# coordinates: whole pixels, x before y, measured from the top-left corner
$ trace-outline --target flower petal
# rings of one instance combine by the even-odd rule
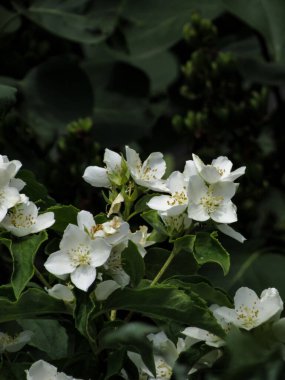
[[[218,229],[219,230],[226,235],[231,237],[236,240],[242,243],[247,239],[241,234],[233,229],[233,228],[226,224],[221,224],[217,223],[216,226]]]
[[[110,187],[111,185],[107,175],[107,170],[103,168],[96,166],[90,166],[85,169],[83,176],[83,178],[86,182],[95,187]]]
[[[229,200],[234,196],[238,186],[238,184],[231,182],[221,182],[217,183],[212,186],[213,196],[220,196],[224,198],[224,200]]]
[[[190,177],[195,176],[193,175],[198,175],[198,172],[195,164],[193,160],[189,160],[187,161],[186,161],[183,173],[184,177],[186,181],[189,181]]]
[[[116,281],[112,280],[107,280],[100,283],[98,284],[95,290],[95,295],[97,300],[102,301],[107,299],[113,292],[121,287]]]
[[[72,293],[71,289],[64,285],[60,284],[57,284],[52,287],[53,288],[47,289],[46,289],[49,295],[54,298],[65,301],[66,302],[73,302],[75,299],[73,292]]]
[[[244,166],[242,167],[241,167],[230,173],[226,176],[224,176],[226,177],[221,179],[223,180],[230,181],[234,181],[238,178],[245,173],[246,167]]]
[[[111,245],[108,244],[104,239],[100,238],[96,239],[91,242],[91,246],[92,252],[90,253],[91,255],[91,261],[90,265],[93,267],[97,267],[102,265],[106,262],[110,255],[111,251]]]
[[[69,224],[65,230],[62,239],[60,243],[60,249],[67,252],[80,244],[87,245],[89,245],[92,240],[90,238],[88,234],[77,226],[72,224]]]
[[[220,223],[224,224],[236,222],[237,220],[236,206],[230,201],[220,205],[212,214],[211,212],[211,219],[218,223]]]
[[[36,380],[40,379],[43,380],[56,379],[57,372],[57,368],[50,364],[42,360],[40,360],[36,362],[30,367],[29,371],[26,371],[27,375],[27,380]]]
[[[140,169],[142,165],[139,155],[135,150],[130,148],[127,145],[126,148],[126,156],[127,164],[133,178],[135,178],[138,176],[139,170]]]
[[[54,214],[53,212],[48,212],[38,215],[36,222],[32,227],[30,231],[32,232],[30,233],[36,233],[50,227],[55,223]]]
[[[165,211],[169,210],[172,206],[173,205],[170,203],[174,203],[174,202],[173,198],[169,195],[162,195],[160,196],[153,196],[155,197],[151,198],[149,202],[147,202],[147,206],[151,208],[152,209],[160,211]]]
[[[89,265],[82,265],[78,267],[77,267],[75,271],[71,273],[70,277],[73,284],[78,288],[84,291],[87,291],[91,284],[95,281],[96,275],[96,269],[93,267]]]
[[[106,148],[105,151],[104,158],[103,162],[105,163],[107,167],[107,171],[116,172],[116,171],[120,171],[122,162],[122,158],[121,155],[113,151]]]
[[[223,173],[222,177],[225,176],[227,176],[231,171],[233,165],[232,163],[227,157],[223,156],[219,156],[219,157],[213,160],[212,161],[212,165],[219,170],[223,171]]]
[[[86,231],[86,228],[89,232],[90,231],[92,227],[96,225],[93,215],[90,212],[83,210],[77,214],[77,222],[78,226],[81,230]]]
[[[149,168],[151,172],[152,171],[153,171],[155,180],[156,179],[161,179],[165,172],[166,168],[166,164],[162,153],[158,152],[154,152],[149,155],[149,156],[144,162],[142,166],[142,171],[144,171],[144,169]]]
[[[209,215],[201,204],[196,204],[190,203],[188,207],[188,217],[196,221],[198,221],[202,222],[210,219],[210,217]]]
[[[188,199],[197,204],[199,203],[201,198],[207,194],[208,190],[208,188],[205,183],[203,179],[199,176],[192,176],[190,180],[189,179],[188,192]]]
[[[181,172],[177,171],[174,171],[169,177],[166,183],[167,186],[172,194],[176,192],[186,191],[186,184],[184,176]]]
[[[196,155],[194,154],[192,154],[193,161],[196,167],[198,172],[202,172],[201,171],[205,166],[204,162]]]
[[[45,268],[51,273],[55,275],[63,275],[71,273],[74,271],[74,266],[73,266],[69,255],[59,250],[59,251],[52,253],[48,258],[44,265]]]
[[[211,184],[217,183],[221,178],[221,176],[217,169],[215,167],[208,165],[206,166],[204,166],[204,167],[200,172],[201,177],[208,183]]]

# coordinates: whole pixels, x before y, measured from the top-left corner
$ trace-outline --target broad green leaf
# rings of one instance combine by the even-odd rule
[[[123,12],[123,16],[128,19],[131,23],[125,30],[125,35],[131,55],[139,56],[148,54],[151,55],[165,50],[169,48],[182,38],[182,33],[183,25],[190,20],[191,14],[194,10],[200,12],[203,16],[212,18],[220,14],[224,8],[221,1],[201,0],[177,0],[174,2],[171,0],[146,0],[142,2],[130,0],[127,4]]]
[[[55,204],[55,200],[52,199],[48,194],[47,190],[44,185],[38,182],[33,172],[30,171],[25,169],[21,169],[19,173],[17,174],[17,178],[19,178],[23,180],[26,184],[23,191],[29,198],[31,201],[36,202],[40,200],[43,204],[45,208]]]
[[[123,366],[124,361],[126,353],[124,350],[121,349],[116,351],[111,352],[108,354],[107,365],[107,372],[105,377],[104,380],[107,380],[120,373]]]
[[[67,124],[80,118],[92,115],[93,101],[93,91],[85,72],[69,57],[62,57],[54,57],[33,68],[20,83],[19,89],[23,95],[22,114],[26,121],[34,131],[38,138],[41,146],[45,147],[56,139],[60,135],[65,133]]]
[[[40,232],[40,233],[21,238],[13,241],[8,239],[0,239],[0,243],[1,242],[6,245],[10,252],[13,259],[13,271],[11,279],[11,283],[14,291],[15,296],[17,300],[34,274],[34,264],[35,256],[39,248],[43,242],[47,240],[48,236],[45,230]]]
[[[120,0],[113,0],[106,2],[102,0],[98,0],[87,8],[88,0],[76,1],[65,1],[39,0],[35,0],[30,3],[30,8],[25,8],[17,4],[16,9],[29,19],[48,31],[62,38],[81,43],[94,44],[106,39],[112,32],[117,22]],[[88,12],[84,11],[88,8]]]
[[[284,22],[285,14],[284,0],[241,0],[237,1],[227,0],[223,0],[226,9],[235,15],[255,29],[263,36],[271,52],[274,59],[278,62],[284,62],[285,58],[285,26]]]
[[[144,261],[137,248],[136,244],[129,240],[128,245],[128,247],[123,251],[121,255],[123,268],[125,271],[130,277],[132,286],[136,287],[140,282],[143,277],[144,277],[145,269]]]
[[[141,323],[136,322],[132,322],[122,326],[111,329],[109,328],[104,334],[104,330],[102,333],[100,343],[100,349],[113,349],[113,348],[135,352],[141,355],[144,362],[149,369],[155,374],[155,368],[153,356],[153,350],[152,343],[147,339],[146,335],[152,333],[157,332],[157,328]]]
[[[148,223],[161,235],[167,237],[167,230],[160,217],[157,211],[153,210],[148,210],[141,215],[144,220]]]
[[[189,254],[193,254],[194,246],[196,238],[196,235],[186,235],[184,236],[179,238],[174,241],[174,246],[173,250],[176,256],[177,255],[182,251],[185,251],[191,253]]]
[[[25,319],[34,318],[37,316],[52,314],[57,314],[61,313],[70,314],[70,312],[67,308],[64,302],[55,299],[51,297],[43,290],[36,288],[30,288],[23,293],[17,301],[13,301],[0,297],[0,323],[9,321],[13,321],[19,319]]]
[[[0,84],[0,116],[3,117],[3,116],[6,112],[16,101],[16,99],[17,89],[14,87],[2,84]]]
[[[21,20],[20,15],[5,8],[4,6],[0,5],[0,35],[4,34],[3,35],[12,33],[16,32],[19,28],[21,24]]]
[[[164,281],[164,283],[174,285],[178,288],[182,289],[186,291],[189,290],[194,292],[199,295],[199,296],[210,304],[216,304],[222,306],[232,307],[232,303],[226,293],[226,292],[219,288],[215,287],[204,277],[195,275],[191,276],[184,276],[178,275]]]
[[[66,228],[68,224],[77,224],[77,215],[79,211],[78,209],[71,205],[57,205],[59,206],[54,206],[49,208],[47,211],[51,211],[54,212],[55,216],[55,220],[56,222],[50,228],[58,232],[63,233]]]
[[[217,233],[215,232],[209,234],[205,232],[201,232],[196,235],[196,239],[194,247],[194,257],[199,265],[201,265],[212,262],[217,264],[221,266],[225,276],[228,272],[230,267],[230,258],[229,254],[217,239]]]
[[[51,358],[49,359],[55,360],[69,356],[68,355],[68,336],[65,329],[61,326],[59,322],[55,320],[45,319],[24,319],[17,322],[26,330],[30,330],[34,333],[30,342],[29,341],[29,345],[33,346],[39,349],[47,354]]]
[[[77,329],[88,341],[92,349],[95,350],[96,348],[96,328],[94,324],[91,320],[92,315],[96,308],[91,295],[85,294],[79,297],[75,311],[75,325]]]
[[[194,294],[190,296],[183,291],[167,285],[160,285],[160,286],[149,288],[131,289],[127,288],[115,291],[107,300],[103,310],[119,309],[132,311],[148,315],[154,318],[164,320],[171,320],[181,324],[196,326],[210,331],[219,334],[223,335],[223,332],[203,300]]]

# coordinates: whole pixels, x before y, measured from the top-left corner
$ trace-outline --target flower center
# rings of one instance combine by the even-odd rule
[[[171,378],[172,374],[172,369],[164,360],[160,358],[155,364],[156,364],[156,372],[157,378],[162,379],[168,380]]]
[[[181,192],[174,192],[168,201],[167,200],[168,205],[172,206],[179,205],[183,205],[187,203],[188,202],[188,198],[186,192],[182,190]]]
[[[157,179],[157,168],[152,168],[148,165],[147,164],[142,167],[139,168],[139,175],[141,179],[149,181]]]
[[[124,269],[122,269],[121,255],[120,251],[117,251],[117,253],[114,249],[111,254],[104,266],[111,274],[114,273],[120,272]]]
[[[36,223],[36,218],[31,214],[26,214],[20,209],[14,208],[14,210],[10,211],[8,215],[9,215],[10,221],[13,226],[17,228],[28,228],[32,226]]]
[[[72,263],[75,267],[83,265],[90,265],[91,261],[90,248],[82,244],[79,244],[77,247],[73,248],[68,252],[71,257],[71,261]]]
[[[13,343],[15,339],[15,337],[12,337],[7,334],[4,334],[0,336],[0,346],[4,347],[4,348],[9,344]]]
[[[242,304],[236,309],[237,319],[241,322],[243,326],[249,328],[255,326],[257,320],[259,315],[259,311],[257,307],[256,306],[256,302],[254,302],[254,304],[251,308]]]
[[[223,197],[221,196],[213,196],[212,191],[210,188],[205,196],[204,196],[200,199],[200,203],[204,208],[208,214],[210,214],[214,212],[220,205],[223,200]]]

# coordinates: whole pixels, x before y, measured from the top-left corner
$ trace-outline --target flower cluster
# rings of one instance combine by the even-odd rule
[[[15,177],[22,165],[19,161],[15,160],[10,161],[6,156],[0,156],[0,226],[14,235],[20,237],[39,232],[53,225],[55,221],[53,212],[48,212],[39,215],[37,206],[24,194],[20,194],[20,191],[25,187],[25,182],[20,179]]]
[[[137,152],[126,146],[126,160],[115,152],[106,149],[104,158],[105,168],[94,166],[87,167],[83,176],[86,182],[97,187],[106,187],[112,189],[127,183],[130,177],[138,185],[152,191],[165,193],[163,195],[153,196],[147,203],[149,208],[157,211],[166,226],[170,225],[178,231],[185,230],[194,222],[205,222],[211,219],[218,230],[241,242],[245,240],[243,236],[228,225],[237,221],[237,209],[232,201],[239,184],[233,182],[245,173],[245,166],[232,171],[233,164],[227,157],[221,156],[213,160],[210,165],[205,165],[197,155],[193,154],[193,160],[186,161],[183,173],[175,171],[169,175],[168,179],[163,179],[166,169],[166,164],[162,154],[158,152],[151,153],[143,163]],[[126,192],[115,193],[110,212],[118,213],[122,202],[127,201]]]

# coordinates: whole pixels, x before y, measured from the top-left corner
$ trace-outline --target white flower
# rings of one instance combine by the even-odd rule
[[[129,284],[130,280],[130,279],[129,275],[125,272],[122,266],[122,262],[121,255],[123,251],[127,246],[127,242],[124,242],[120,244],[113,247],[110,255],[107,261],[105,262],[104,267],[108,275],[110,275],[114,281],[122,287],[124,287]]]
[[[215,309],[213,313],[215,317],[223,318],[225,322],[230,323],[238,327],[246,330],[250,330],[260,325],[274,317],[278,317],[283,309],[283,303],[276,288],[269,288],[263,291],[260,298],[257,295],[254,291],[246,287],[241,287],[236,293],[234,300],[235,308],[231,309],[227,307],[219,307]]]
[[[234,195],[238,184],[231,182],[221,182],[207,186],[200,176],[194,176],[190,179],[188,188],[189,192],[188,197],[189,199],[188,216],[194,220],[202,222],[211,219],[218,223],[232,223],[237,221],[236,207],[230,200]]]
[[[154,375],[145,365],[140,355],[136,353],[128,351],[128,356],[134,363],[137,367],[139,371],[140,375],[140,379],[157,380],[170,380],[172,375],[173,371],[172,369],[180,353],[185,349],[184,340],[179,338],[176,346],[172,341],[168,339],[164,332],[161,332],[156,334],[150,334],[147,336],[150,341],[152,341],[154,350],[154,358],[156,370],[156,378]],[[146,375],[148,377],[143,377]]]
[[[233,182],[238,178],[245,173],[246,167],[241,167],[232,172],[231,171],[233,165],[231,161],[227,157],[221,156],[213,160],[211,165],[205,165],[201,159],[197,155],[193,154],[193,160],[195,165],[198,172],[201,176],[207,183],[212,184],[222,181],[228,181]]]
[[[70,275],[72,283],[78,288],[82,290],[87,291],[89,287],[94,281],[96,277],[96,268],[104,264],[110,255],[111,247],[104,239],[98,239],[94,240],[85,232],[75,225],[69,224],[64,232],[63,237],[60,243],[60,250],[51,254],[44,265],[49,272],[57,276]]]
[[[20,161],[16,160],[9,161],[8,157],[0,155],[0,176],[3,180],[3,176],[7,182],[7,184],[9,180],[15,177],[15,176],[21,167],[22,165]]]
[[[135,231],[134,233],[130,233],[128,238],[137,245],[138,250],[142,257],[143,257],[147,254],[146,253],[145,247],[147,247],[154,244],[156,242],[147,240],[148,238],[151,234],[146,231],[148,231],[148,227],[144,225],[139,227],[139,230]]]
[[[30,201],[25,202],[17,204],[13,209],[11,209],[1,223],[1,226],[11,233],[16,236],[21,237],[41,231],[49,227],[55,223],[54,214],[53,212],[48,212],[38,215],[38,209],[34,203]]]
[[[39,360],[33,364],[30,368],[30,369],[25,371],[27,376],[27,380],[79,380],[81,379],[76,379],[63,373],[64,372],[58,372],[56,367],[48,363],[43,360]]]
[[[122,160],[121,156],[117,153],[108,149],[105,149],[104,160],[102,161],[106,164],[106,168],[95,166],[90,166],[86,168],[83,175],[83,179],[88,183],[96,187],[107,187],[107,188],[111,187],[111,183],[108,175],[121,171],[122,165]]]
[[[188,206],[187,185],[183,174],[178,171],[174,171],[169,177],[166,183],[166,185],[171,195],[166,195],[156,196],[150,199],[150,200],[147,204],[150,208],[156,210],[160,212],[164,212],[168,216],[173,216],[178,215],[184,212]]]
[[[65,302],[73,302],[75,299],[74,295],[70,287],[60,284],[56,284],[51,288],[46,290],[50,296],[56,299],[62,300]]]
[[[86,232],[92,239],[100,238],[104,238],[109,244],[114,245],[119,243],[127,239],[129,232],[129,224],[121,219],[120,217],[114,216],[111,220],[101,224],[96,224],[96,223],[91,213],[83,210],[78,213],[77,220],[78,225],[81,230]]]
[[[3,353],[4,351],[11,352],[15,352],[21,350],[24,346],[25,344],[29,342],[33,334],[33,332],[28,330],[26,330],[19,333],[19,334],[15,336],[11,336],[8,334],[1,332],[0,333],[0,353]]]
[[[161,191],[166,192],[168,191],[165,185],[165,181],[161,179],[165,173],[166,168],[166,164],[163,158],[162,153],[158,152],[151,153],[147,159],[142,163],[138,153],[134,150],[126,146],[126,156],[127,164],[133,179],[137,184],[152,190],[157,191]]]

